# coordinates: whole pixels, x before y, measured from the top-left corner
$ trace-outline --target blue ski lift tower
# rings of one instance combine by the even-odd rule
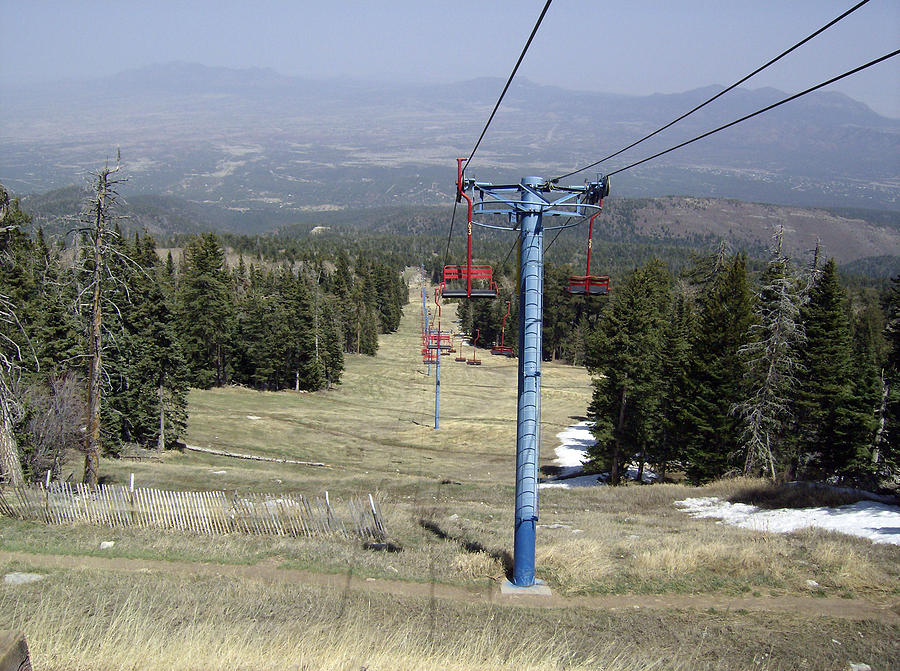
[[[473,205],[473,213],[483,220],[471,222],[482,227],[517,231],[519,235],[520,255],[519,285],[518,382],[514,554],[514,565],[511,589],[535,588],[535,543],[538,514],[538,474],[540,425],[544,231],[577,226],[601,208],[601,201],[609,192],[609,179],[601,177],[582,186],[561,186],[537,177],[524,177],[519,184],[501,185],[467,179],[458,188],[474,193],[477,199]],[[562,224],[551,226],[544,226],[545,217],[569,217]],[[490,218],[496,218],[497,224],[487,223]]]

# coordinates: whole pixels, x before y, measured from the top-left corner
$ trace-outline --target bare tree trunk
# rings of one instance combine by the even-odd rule
[[[877,467],[881,461],[880,449],[884,436],[886,408],[887,402],[890,392],[890,385],[886,376],[885,369],[882,367],[881,374],[882,398],[877,414],[878,420],[878,426],[873,441],[872,460],[872,464]]]
[[[619,463],[621,458],[622,450],[621,437],[624,426],[627,400],[627,390],[623,387],[621,392],[619,413],[614,440],[614,449],[610,475],[610,485],[618,485],[620,481]]]
[[[85,460],[83,482],[95,488],[99,480],[99,462],[101,449],[100,430],[102,357],[102,323],[101,286],[105,264],[104,229],[110,214],[109,210],[115,201],[115,181],[109,177],[120,170],[119,156],[117,151],[116,167],[111,169],[108,165],[99,171],[95,185],[95,198],[91,203],[91,214],[93,253],[93,267],[92,272],[93,292],[88,333],[90,358],[88,384],[87,422],[85,438]]]
[[[101,300],[101,271],[103,263],[102,251],[105,198],[105,179],[101,178],[96,211],[96,228],[94,244],[93,292],[89,332],[89,352],[90,360],[88,390],[87,425],[85,440],[85,458],[83,482],[93,487],[97,486],[99,477],[101,388],[102,317]]]
[[[223,386],[224,382],[223,363],[223,354],[220,342],[217,339],[216,346],[216,386],[219,387]]]
[[[315,348],[315,357],[317,366],[319,362],[319,336],[318,315],[319,293],[319,282],[321,271],[318,272],[316,278],[315,308],[314,311],[314,326]]]
[[[158,388],[159,406],[159,435],[157,444],[157,448],[161,453],[165,448],[165,417],[164,394],[164,388],[161,382]]]
[[[637,473],[637,479],[638,483],[643,484],[643,477],[644,469],[646,454],[646,450],[643,446],[640,452],[639,459],[639,463]]]
[[[17,444],[13,430],[13,423],[11,413],[9,408],[8,389],[5,383],[0,379],[0,477],[13,486],[20,487],[24,485],[24,478],[19,457]]]
[[[775,460],[771,449],[769,432],[766,432],[766,445],[767,461],[769,468],[769,472],[772,482],[775,483],[776,481]]]

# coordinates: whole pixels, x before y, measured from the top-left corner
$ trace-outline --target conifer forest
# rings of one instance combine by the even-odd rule
[[[213,232],[188,238],[177,263],[169,251],[163,258],[153,238],[145,233],[124,234],[116,221],[112,170],[98,173],[98,186],[67,237],[49,241],[39,227],[33,236],[24,231],[31,217],[4,193],[0,247],[3,431],[5,454],[18,457],[18,464],[4,463],[4,472],[11,481],[57,477],[64,460],[74,453],[85,452],[86,478],[98,476],[96,461],[102,454],[115,456],[129,445],[161,449],[175,446],[186,428],[188,389],[240,384],[258,390],[316,391],[340,384],[345,352],[372,356],[378,349],[378,335],[396,330],[409,291],[401,276],[402,265],[389,254],[342,248],[332,255],[312,247],[292,262],[257,257],[228,264],[222,243]],[[94,420],[98,429],[95,443],[84,438]],[[96,402],[98,415],[93,418],[90,406]]]

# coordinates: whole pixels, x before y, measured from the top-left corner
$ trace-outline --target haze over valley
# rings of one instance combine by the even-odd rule
[[[0,99],[0,181],[15,194],[37,193],[74,184],[119,146],[131,177],[127,192],[168,195],[239,211],[270,208],[306,211],[398,205],[430,205],[450,203],[456,171],[451,158],[468,153],[502,86],[502,80],[486,78],[452,84],[384,85],[343,80],[315,81],[283,76],[270,69],[226,69],[179,62],[126,71],[114,76],[66,85],[22,87]],[[722,197],[785,205],[900,210],[900,120],[883,117],[841,93],[827,92],[811,95],[613,178],[613,196],[633,197],[680,195]],[[709,97],[716,86],[671,95],[629,96],[574,91],[516,80],[468,173],[476,178],[498,182],[520,179],[524,173],[554,177],[620,148]],[[672,129],[601,166],[608,172],[786,97],[775,89],[737,90]],[[595,175],[588,170],[569,179],[575,184]]]

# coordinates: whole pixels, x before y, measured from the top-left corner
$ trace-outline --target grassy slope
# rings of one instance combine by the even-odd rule
[[[352,493],[378,491],[384,501],[389,530],[405,551],[381,555],[340,539],[214,538],[78,527],[54,528],[0,520],[0,551],[96,556],[100,540],[118,541],[106,556],[180,560],[188,563],[257,564],[275,569],[241,577],[227,573],[178,578],[152,567],[139,574],[99,570],[56,568],[45,583],[20,588],[0,587],[0,627],[22,627],[28,634],[40,668],[75,668],[92,647],[80,634],[95,632],[101,651],[90,668],[117,668],[137,659],[137,668],[304,668],[486,668],[553,668],[582,662],[587,668],[636,669],[657,661],[661,668],[845,668],[850,660],[888,669],[900,659],[900,630],[890,619],[841,621],[823,607],[830,596],[881,604],[899,600],[900,551],[859,539],[814,532],[770,536],[687,518],[671,502],[699,492],[675,485],[542,491],[541,525],[538,540],[538,571],[559,595],[620,595],[623,611],[595,610],[562,600],[540,610],[499,607],[492,598],[466,604],[466,590],[484,591],[502,576],[512,542],[515,426],[515,361],[484,355],[481,368],[443,359],[441,430],[433,431],[433,377],[427,377],[418,352],[418,309],[411,303],[398,333],[383,337],[377,358],[349,356],[343,386],[330,392],[264,394],[237,388],[192,393],[188,444],[327,462],[329,469],[247,462],[190,453],[169,453],[162,463],[103,462],[102,471],[114,481],[125,482],[132,471],[140,485],[180,488]],[[542,426],[543,457],[549,462],[557,433],[583,413],[591,391],[584,370],[545,363]],[[416,593],[359,595],[348,576],[461,586],[461,598],[424,598]],[[279,567],[348,575],[347,590],[295,585]],[[742,597],[772,600],[773,611],[725,610]],[[643,615],[628,604],[630,595],[660,595],[661,605]],[[796,613],[776,612],[776,601],[818,596]],[[700,493],[728,496],[743,484],[721,483]],[[28,569],[27,560],[0,557],[0,569]],[[518,631],[531,644],[520,647],[507,634]],[[272,642],[262,650],[251,642],[263,636]],[[182,665],[172,662],[175,653],[188,655]],[[821,586],[811,593],[806,581],[812,578]],[[686,607],[664,605],[677,596]],[[74,608],[55,607],[65,598]]]

